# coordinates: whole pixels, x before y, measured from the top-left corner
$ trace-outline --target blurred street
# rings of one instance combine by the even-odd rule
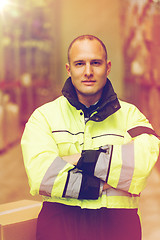
[[[0,198],[0,203],[4,203],[24,199],[33,199],[33,198],[29,193],[29,188],[26,174],[24,169],[21,150],[19,143],[4,153],[0,155],[0,165],[1,169],[0,178],[1,185]],[[142,218],[143,236],[143,240],[160,240],[160,174],[155,167],[152,173],[148,180],[147,188],[143,191],[141,198],[140,207]],[[41,200],[41,197],[34,197],[35,200]]]

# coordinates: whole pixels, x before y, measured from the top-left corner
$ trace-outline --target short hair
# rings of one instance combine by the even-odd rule
[[[68,62],[70,62],[70,51],[72,47],[73,44],[77,41],[86,40],[84,39],[91,40],[96,40],[100,43],[104,50],[105,54],[105,58],[107,61],[108,53],[107,55],[107,50],[105,45],[98,37],[91,35],[90,35],[86,34],[88,35],[83,35],[79,36],[72,41],[69,46],[68,51]]]

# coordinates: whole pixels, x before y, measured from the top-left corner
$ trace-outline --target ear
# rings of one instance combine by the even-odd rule
[[[108,76],[111,70],[111,61],[109,59],[107,62],[107,76]]]
[[[71,74],[70,67],[69,63],[66,63],[66,68],[68,76],[71,77]]]

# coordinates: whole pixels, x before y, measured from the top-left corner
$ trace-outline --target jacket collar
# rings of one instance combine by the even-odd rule
[[[96,122],[102,121],[120,109],[120,104],[117,97],[116,93],[115,93],[111,83],[109,79],[107,77],[107,81],[105,86],[104,87],[101,99],[99,101],[95,106],[93,109],[94,109],[94,113],[96,110],[96,114],[89,118],[89,120],[98,121]],[[70,103],[73,106],[78,110],[83,109],[81,110],[85,113],[87,112],[87,108],[83,104],[79,102],[75,89],[73,85],[70,76],[66,81],[62,90],[62,93],[67,99]]]

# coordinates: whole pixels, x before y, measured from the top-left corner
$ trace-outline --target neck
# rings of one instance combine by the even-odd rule
[[[98,92],[90,94],[85,93],[87,94],[77,91],[79,90],[75,89],[76,91],[79,102],[88,107],[95,104],[95,103],[99,101],[102,95],[103,89],[100,89]]]
[[[78,94],[77,94],[79,102],[80,102],[87,107],[91,107],[90,106],[95,104],[100,100],[101,94],[100,96],[96,98],[95,96],[88,96],[82,97],[84,96],[78,96]]]

